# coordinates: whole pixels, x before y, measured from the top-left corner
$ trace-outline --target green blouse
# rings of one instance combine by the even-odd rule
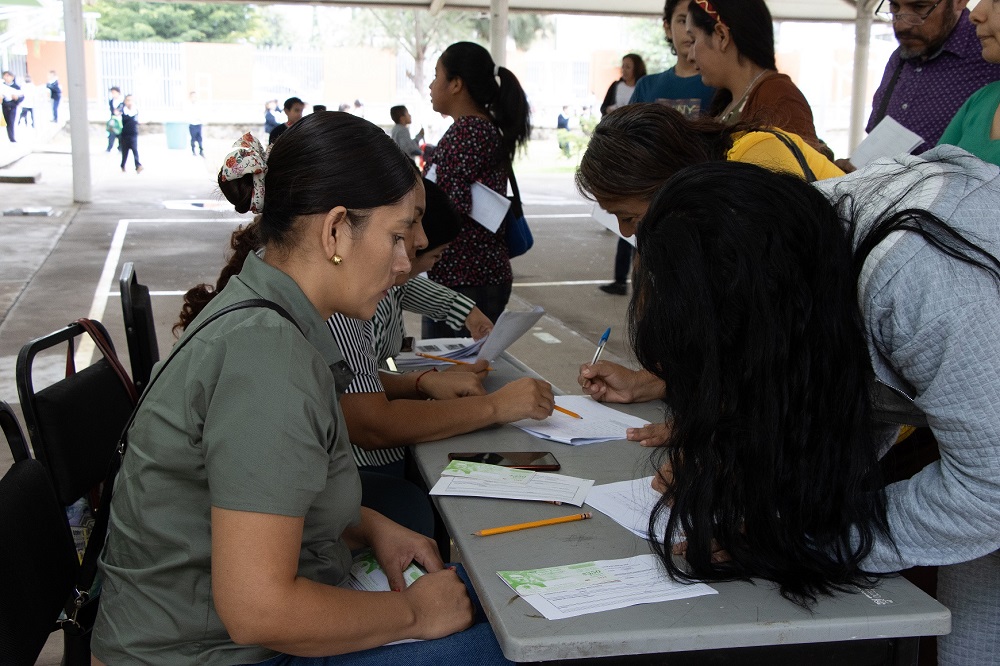
[[[1000,102],[1000,80],[987,85],[972,94],[958,111],[946,129],[938,144],[954,145],[961,148],[985,161],[1000,165],[1000,140],[990,139],[994,117]]]

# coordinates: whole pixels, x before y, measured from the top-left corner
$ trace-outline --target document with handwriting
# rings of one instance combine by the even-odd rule
[[[653,476],[607,484],[595,485],[587,495],[586,504],[610,517],[618,523],[641,538],[648,538],[649,530],[649,517],[662,495],[651,487]],[[664,510],[658,517],[654,538],[662,543],[664,539],[669,511]]]
[[[556,396],[555,401],[558,406],[578,414],[583,418],[578,419],[557,411],[544,420],[525,419],[511,424],[537,437],[571,445],[580,445],[604,441],[625,439],[627,428],[647,426],[649,421],[623,413],[593,399],[588,396]]]

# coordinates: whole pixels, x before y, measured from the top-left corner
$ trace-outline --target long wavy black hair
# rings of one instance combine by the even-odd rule
[[[855,288],[852,248],[836,211],[821,193],[798,178],[739,163],[711,162],[681,170],[658,191],[637,233],[640,261],[630,311],[630,338],[640,364],[666,381],[666,400],[672,411],[672,431],[666,446],[654,453],[657,465],[669,460],[673,473],[672,485],[651,517],[651,526],[672,502],[665,542],[654,544],[672,576],[683,579],[718,581],[759,577],[779,583],[783,596],[807,606],[818,594],[873,582],[859,567],[877,536],[888,536],[885,500],[877,462],[878,436],[869,394],[870,363]],[[670,534],[685,534],[690,571],[681,570],[671,559]],[[729,552],[729,561],[712,562],[713,546]]]

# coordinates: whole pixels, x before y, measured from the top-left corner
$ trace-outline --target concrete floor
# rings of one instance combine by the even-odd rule
[[[135,261],[138,278],[151,289],[161,355],[166,355],[174,339],[170,329],[183,302],[179,293],[200,282],[214,282],[224,261],[229,234],[236,225],[251,218],[235,214],[216,191],[215,174],[230,141],[207,140],[205,159],[191,156],[187,150],[168,150],[164,135],[141,135],[139,147],[145,169],[142,174],[120,171],[117,152],[105,154],[106,136],[95,131],[91,137],[92,203],[73,204],[69,134],[49,127],[52,138],[40,136],[29,153],[24,147],[0,146],[0,165],[15,159],[0,174],[41,173],[36,184],[0,184],[3,209],[50,206],[59,214],[52,217],[0,216],[0,393],[0,398],[17,406],[13,367],[21,345],[84,315],[101,320],[108,329],[127,368],[127,353],[116,281],[124,261]],[[610,280],[616,239],[588,216],[592,205],[577,193],[570,174],[534,173],[530,157],[518,174],[527,216],[535,237],[535,248],[513,261],[515,280],[511,309],[542,305],[548,314],[510,350],[564,392],[576,392],[577,367],[592,356],[595,343],[608,325],[613,331],[604,357],[614,361],[626,357],[624,327],[627,298],[602,294],[596,286]],[[60,354],[41,362],[34,381],[41,386],[62,376],[64,356]],[[59,664],[59,636],[54,634],[38,664]],[[0,446],[0,474],[12,464],[8,449]],[[190,201],[208,202],[208,209],[190,207]],[[410,333],[420,334],[410,318]]]

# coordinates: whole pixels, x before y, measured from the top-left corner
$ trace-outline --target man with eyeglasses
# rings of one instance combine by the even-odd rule
[[[876,16],[891,22],[899,47],[890,57],[880,85],[873,98],[872,112],[865,130],[870,133],[887,114],[925,140],[913,152],[917,154],[932,148],[938,141],[956,112],[971,94],[986,84],[1000,79],[1000,65],[988,63],[981,58],[981,46],[969,17],[968,0],[883,0],[876,10]],[[837,160],[838,165],[852,171],[854,167],[846,160]]]

